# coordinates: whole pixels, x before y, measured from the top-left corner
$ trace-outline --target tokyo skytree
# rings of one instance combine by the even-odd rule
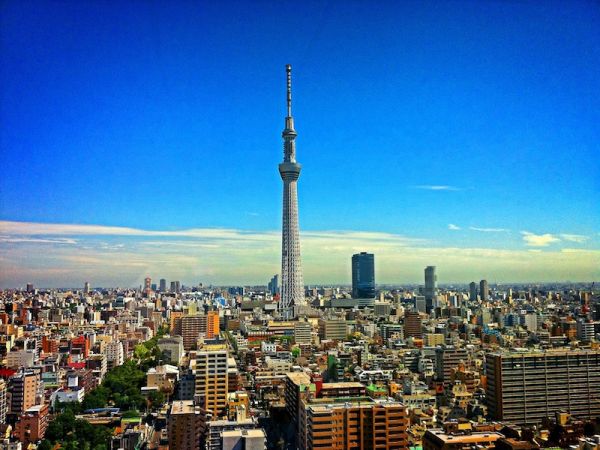
[[[302,166],[296,162],[295,140],[297,133],[294,128],[294,122],[291,109],[291,65],[286,65],[287,77],[287,115],[285,119],[285,127],[282,133],[284,156],[283,162],[279,166],[279,170],[283,183],[282,259],[281,282],[280,290],[281,296],[279,307],[280,312],[285,319],[295,316],[294,307],[305,304],[305,300],[299,234],[297,188],[297,182]]]

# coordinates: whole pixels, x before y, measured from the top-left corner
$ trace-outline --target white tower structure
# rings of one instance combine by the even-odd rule
[[[283,140],[284,160],[279,166],[279,170],[283,183],[282,259],[281,282],[280,290],[281,294],[279,309],[284,318],[290,318],[294,316],[294,307],[305,304],[305,299],[301,260],[298,217],[297,182],[302,166],[296,162],[295,139],[297,134],[294,128],[294,122],[291,109],[291,65],[286,65],[287,77],[287,115],[285,119],[285,127],[282,133]]]

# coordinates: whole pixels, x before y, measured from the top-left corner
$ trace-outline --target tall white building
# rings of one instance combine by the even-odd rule
[[[304,286],[301,261],[298,216],[297,182],[302,167],[296,160],[295,140],[297,133],[294,128],[294,122],[291,110],[291,66],[287,64],[287,115],[285,119],[285,128],[282,133],[284,144],[284,160],[279,166],[279,170],[283,183],[283,206],[282,245],[281,296],[279,308],[281,313],[286,319],[294,316],[294,307],[305,304]]]
[[[124,362],[124,350],[122,342],[118,341],[112,341],[107,344],[105,350],[108,369],[111,369],[118,366],[122,365]]]

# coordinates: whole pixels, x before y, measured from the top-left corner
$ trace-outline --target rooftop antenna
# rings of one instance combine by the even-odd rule
[[[292,101],[291,92],[291,65],[287,63],[286,67],[287,77],[287,116],[290,117],[292,116],[291,109],[291,99]]]

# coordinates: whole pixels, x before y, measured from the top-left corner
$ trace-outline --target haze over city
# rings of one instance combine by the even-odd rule
[[[600,134],[600,14],[591,2],[390,2],[377,9],[361,2],[303,4],[301,15],[294,3],[181,4],[176,9],[157,4],[114,3],[110,9],[100,4],[3,2],[0,18],[0,164],[0,288],[21,287],[30,282],[46,287],[80,286],[88,279],[95,286],[138,286],[147,274],[191,284],[263,284],[280,269],[281,221],[281,180],[276,166],[280,162],[285,90],[281,69],[289,62],[294,68],[294,111],[299,159],[303,166],[299,187],[300,235],[305,284],[350,282],[350,255],[362,250],[376,254],[377,283],[414,283],[422,281],[423,266],[436,264],[441,284],[486,278],[492,282],[592,281],[600,279],[600,169],[598,161]]]

